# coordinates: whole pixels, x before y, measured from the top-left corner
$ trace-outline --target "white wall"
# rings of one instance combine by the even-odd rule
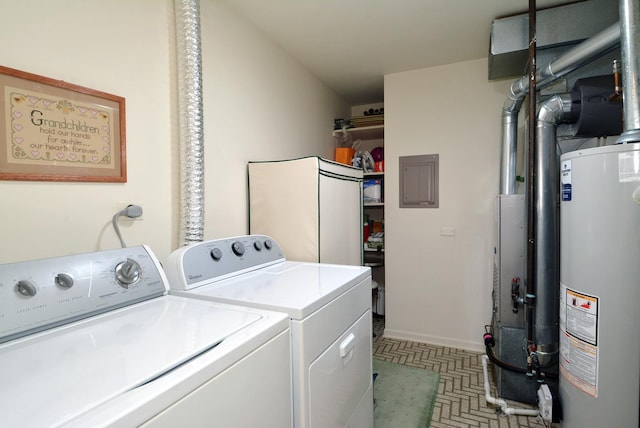
[[[110,221],[114,213],[128,203],[139,203],[145,211],[141,220],[121,220],[121,229],[127,245],[148,244],[162,261],[178,245],[179,161],[177,126],[174,6],[171,0],[50,1],[46,0],[8,0],[0,2],[0,15],[4,18],[0,30],[0,64],[126,97],[128,183],[63,183],[16,181],[1,181],[0,263],[120,247]],[[334,143],[331,134],[333,118],[347,116],[349,107],[309,73],[216,0],[202,0],[201,4],[203,47],[206,199],[205,238],[246,233],[246,161],[252,159],[286,158],[313,154],[327,157],[332,156]]]
[[[89,0],[84,1],[12,0],[0,2],[0,16],[4,17],[0,30],[0,60],[2,65],[118,95],[126,98],[126,153],[128,165],[128,183],[63,183],[16,181],[0,181],[0,195],[2,202],[2,220],[0,224],[0,263],[120,247],[111,225],[111,216],[128,203],[139,203],[144,209],[142,220],[121,222],[123,237],[128,245],[146,243],[159,252],[166,254],[172,245],[171,237],[175,234],[170,150],[173,139],[172,70],[170,59],[173,18],[168,12],[172,7],[171,0],[108,1]]]
[[[223,1],[201,1],[204,88],[205,142],[205,194],[205,239],[248,234],[247,201],[247,181],[246,166],[248,161],[274,160],[316,155],[333,160],[335,143],[332,134],[333,118],[348,117],[350,107],[253,27],[241,19]]]
[[[490,321],[491,309],[493,238],[493,203],[499,189],[500,141],[501,110],[510,81],[488,82],[487,77],[487,60],[483,59],[385,76],[385,247],[386,281],[385,336],[483,351],[482,337],[483,326]],[[398,209],[398,157],[422,154],[439,154],[440,199],[438,209]],[[455,237],[440,236],[440,227],[455,227]]]

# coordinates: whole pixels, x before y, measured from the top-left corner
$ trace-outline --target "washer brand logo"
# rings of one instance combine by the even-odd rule
[[[196,280],[202,278],[202,274],[198,274],[200,275],[188,275],[189,280]]]

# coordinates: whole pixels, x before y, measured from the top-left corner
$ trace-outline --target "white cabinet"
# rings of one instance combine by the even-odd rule
[[[262,234],[270,236],[278,242],[288,260],[355,265],[361,265],[363,260],[362,233],[362,171],[353,167],[316,157],[303,158],[277,161],[250,162],[248,166],[249,180],[249,229],[251,234]]]

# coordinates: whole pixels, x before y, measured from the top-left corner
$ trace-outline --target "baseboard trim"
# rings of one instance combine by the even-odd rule
[[[485,350],[484,344],[480,341],[470,341],[458,340],[444,337],[418,334],[411,332],[390,329],[385,327],[383,336],[390,339],[405,340],[429,344],[454,348],[483,353]]]

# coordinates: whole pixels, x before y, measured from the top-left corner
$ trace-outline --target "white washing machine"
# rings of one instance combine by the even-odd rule
[[[371,274],[369,267],[322,264],[287,261],[277,243],[266,235],[251,235],[209,241],[178,249],[170,255],[165,269],[174,294],[288,313],[291,321],[294,426],[298,428],[357,427],[373,427],[372,362]]]
[[[168,284],[157,260],[148,247],[141,246],[115,250],[0,265],[0,414],[2,427],[131,427],[136,426],[163,427],[291,427],[290,344],[289,320],[286,314],[168,295]]]

